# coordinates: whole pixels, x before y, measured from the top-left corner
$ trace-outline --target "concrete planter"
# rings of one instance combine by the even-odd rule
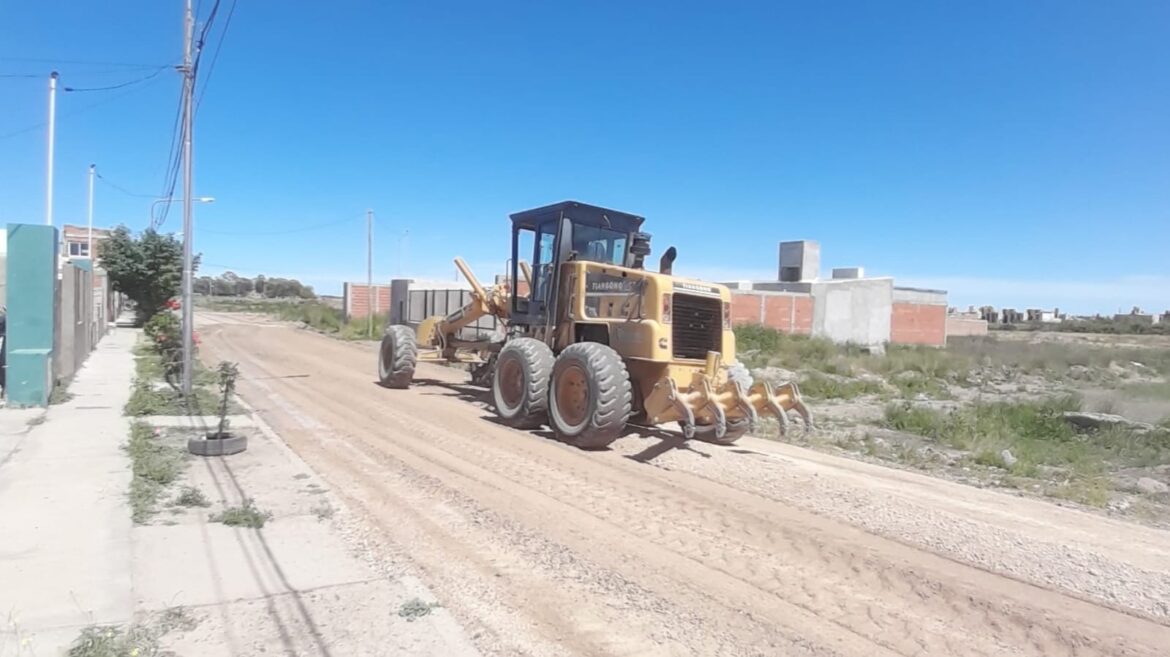
[[[203,437],[197,437],[188,439],[188,451],[194,455],[203,456],[223,456],[235,454],[244,451],[247,447],[247,436],[229,432],[221,433],[209,432]]]

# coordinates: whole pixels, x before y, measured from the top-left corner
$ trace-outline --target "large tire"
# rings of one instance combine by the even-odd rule
[[[567,346],[556,359],[549,391],[549,414],[550,424],[558,438],[584,449],[598,449],[606,447],[620,436],[630,416],[632,407],[632,388],[627,369],[620,355],[607,345],[591,342],[583,342]]]
[[[503,422],[513,427],[529,429],[541,426],[546,419],[549,382],[554,362],[552,351],[544,342],[531,338],[514,338],[506,343],[496,358],[491,387],[497,413]]]
[[[384,333],[379,350],[378,372],[380,384],[385,387],[403,389],[409,387],[415,371],[418,353],[414,331],[408,327],[400,325],[388,326]]]

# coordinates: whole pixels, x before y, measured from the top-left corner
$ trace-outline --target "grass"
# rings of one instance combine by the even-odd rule
[[[211,503],[202,491],[192,486],[184,486],[180,493],[175,499],[175,503],[180,506],[187,507],[209,507]]]
[[[189,631],[198,626],[199,621],[183,607],[173,607],[153,616],[146,624],[133,624],[126,628],[112,625],[104,626],[90,626],[83,629],[71,645],[67,653],[68,657],[159,657],[172,654],[160,650],[160,638],[173,631]]]
[[[201,302],[200,306],[213,310],[231,312],[246,312],[269,315],[283,321],[300,322],[313,329],[347,340],[359,340],[380,339],[382,332],[388,321],[388,314],[375,315],[372,332],[367,319],[363,318],[347,321],[341,310],[319,301],[275,300],[271,301],[251,300],[207,299]]]
[[[1122,386],[1121,391],[1126,395],[1135,399],[1154,400],[1170,400],[1170,382],[1166,381],[1159,382],[1132,382]]]
[[[263,527],[268,520],[272,519],[272,513],[259,510],[255,505],[253,500],[247,499],[242,506],[228,507],[218,514],[211,515],[210,520],[214,522],[219,522],[228,526],[239,527],[246,527],[258,529]]]
[[[399,608],[398,615],[403,618],[408,622],[412,622],[418,619],[430,614],[433,609],[441,606],[438,602],[427,603],[416,597],[406,601]]]
[[[1080,410],[1080,401],[1074,397],[1061,397],[1042,401],[981,403],[950,411],[941,411],[900,403],[889,404],[884,411],[886,427],[921,436],[951,447],[972,453],[974,463],[1005,469],[1018,476],[1036,477],[1044,467],[1068,474],[1066,482],[1051,486],[1051,494],[1087,503],[1105,503],[1099,489],[1106,485],[1103,479],[1110,469],[1170,464],[1170,430],[1137,433],[1122,427],[1090,432],[1077,431],[1061,417],[1064,411]],[[1000,455],[1006,448],[1017,461],[1009,467]]]
[[[852,399],[865,395],[875,395],[884,393],[886,389],[879,382],[867,379],[855,379],[832,377],[816,373],[812,373],[802,377],[799,384],[802,395],[815,399]]]
[[[58,383],[51,392],[48,402],[51,405],[58,405],[66,403],[74,398],[74,394],[68,390],[68,386]]]
[[[165,489],[176,480],[180,473],[183,455],[180,451],[159,441],[152,428],[141,422],[135,422],[131,427],[130,438],[124,448],[131,459],[132,467],[132,478],[129,497],[134,523],[146,523],[157,511],[157,504]]]
[[[213,387],[216,383],[216,375],[196,360],[193,379],[194,393],[189,400],[176,390],[165,387],[157,387],[156,384],[164,382],[164,370],[160,356],[145,343],[139,343],[135,348],[136,361],[135,381],[131,396],[124,408],[124,414],[133,417],[160,415],[205,415],[218,413],[219,397]],[[240,412],[237,404],[229,402],[229,413]]]

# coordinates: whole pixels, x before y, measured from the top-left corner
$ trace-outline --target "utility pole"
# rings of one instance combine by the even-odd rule
[[[373,257],[372,247],[373,239],[373,214],[372,209],[367,209],[367,283],[368,303],[367,307],[368,321],[368,329],[367,334],[372,339],[374,335],[374,315],[376,311],[376,300],[377,296],[374,290],[372,273]]]
[[[96,261],[95,255],[93,249],[93,222],[94,200],[94,184],[96,169],[96,165],[92,163],[89,168],[88,181],[87,229],[87,255],[92,263]]]
[[[192,392],[193,370],[193,273],[192,162],[193,97],[194,93],[193,44],[194,18],[191,0],[186,0],[184,23],[184,57],[182,71],[184,76],[182,130],[183,174],[184,178],[183,221],[182,333],[182,393],[188,397]]]
[[[49,82],[48,122],[47,137],[47,160],[46,183],[46,206],[45,225],[53,225],[53,195],[54,173],[55,128],[56,98],[58,72],[52,71],[50,75]]]

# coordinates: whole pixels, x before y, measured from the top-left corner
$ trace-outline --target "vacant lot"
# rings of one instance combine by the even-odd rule
[[[946,349],[892,346],[882,354],[811,338],[789,336],[755,326],[738,329],[740,356],[759,379],[796,380],[817,411],[820,428],[811,434],[789,436],[789,440],[858,457],[922,470],[975,485],[1001,487],[1085,505],[1159,525],[1170,524],[1170,337],[1030,332],[1004,332],[984,338],[953,339]]]

